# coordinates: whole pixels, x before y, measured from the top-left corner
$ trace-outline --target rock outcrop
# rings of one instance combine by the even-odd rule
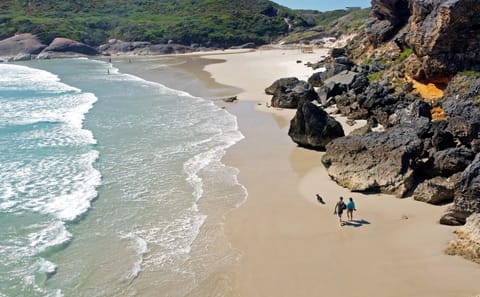
[[[368,36],[371,42],[375,45],[377,45],[393,37],[403,26],[407,24],[410,14],[407,0],[371,0],[372,5],[371,16],[368,21],[366,27]]]
[[[94,48],[83,43],[75,41],[65,38],[55,38],[50,45],[43,50],[38,56],[37,58],[40,59],[61,58],[79,56],[90,56],[97,55],[99,52]]]
[[[414,166],[422,151],[423,143],[419,137],[415,128],[404,126],[399,126],[382,133],[371,132],[361,136],[347,136],[333,140],[326,147],[326,152],[321,161],[326,167],[331,178],[341,185],[353,191],[374,192],[380,192],[393,194],[401,198],[414,187]]]
[[[459,255],[467,259],[475,262],[480,264],[480,212],[472,215],[466,220],[466,224],[461,228],[455,232],[458,238],[450,242],[446,250],[447,254],[454,255]]]
[[[418,201],[426,202],[432,204],[440,204],[452,202],[454,197],[454,192],[455,182],[447,178],[440,177],[436,177],[429,180],[424,181],[416,187],[413,194],[413,198]]]
[[[153,44],[149,42],[127,42],[115,39],[110,39],[107,44],[104,44],[98,47],[98,51],[106,55],[119,54],[150,55],[155,55],[178,54],[191,52],[202,49],[198,48],[193,48],[195,47],[171,43],[165,44]]]
[[[448,0],[450,1],[436,0],[427,1],[421,0],[410,0],[410,4],[411,16],[405,40],[408,47],[412,48],[415,54],[421,59],[422,65],[422,69],[426,78],[444,77],[463,70],[473,70],[480,71],[480,20],[477,15],[480,15],[480,7],[477,0]]]
[[[28,33],[24,34],[19,34],[9,38],[0,41],[0,59],[11,60],[26,60],[30,59],[34,55],[39,54],[47,45],[42,44],[36,36]]]
[[[480,45],[480,7],[476,0],[431,0],[427,1],[421,0],[372,0],[372,9],[371,16],[367,24],[367,32],[371,43],[376,46],[387,40],[393,39],[403,48],[412,48],[415,55],[409,56],[407,72],[410,76],[417,79],[434,80],[443,79],[463,70],[471,70],[480,71],[480,53],[478,49]]]
[[[467,217],[468,217],[473,213],[480,213],[480,154],[477,154],[473,162],[461,173],[459,181],[455,188],[455,193],[454,204],[448,208],[448,209],[441,219],[441,224],[452,225],[460,225],[465,223]]]
[[[302,101],[298,108],[295,116],[292,120],[288,134],[292,139],[296,143],[300,146],[320,150],[324,150],[326,145],[332,140],[345,135],[342,127],[340,123],[326,113],[323,109],[308,101]]]
[[[270,86],[264,90],[265,92],[272,95],[271,104],[272,107],[285,108],[297,108],[300,102],[317,100],[318,96],[313,87],[308,83],[304,81],[301,81],[294,77],[288,78],[283,78],[276,81]]]
[[[294,88],[297,83],[299,82],[298,78],[294,77],[285,77],[287,78],[282,78],[277,80],[270,85],[270,86],[265,89],[265,93],[271,95],[273,95],[278,91],[282,89],[290,89]]]

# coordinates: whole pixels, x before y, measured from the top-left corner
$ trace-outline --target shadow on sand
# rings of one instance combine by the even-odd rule
[[[359,219],[361,220],[344,221],[342,224],[342,226],[359,227],[363,226],[364,225],[369,225],[370,223],[370,222],[363,219]]]

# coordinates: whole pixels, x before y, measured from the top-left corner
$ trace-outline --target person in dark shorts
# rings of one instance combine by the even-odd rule
[[[346,205],[343,200],[343,197],[341,196],[335,207],[334,211],[334,215],[338,215],[340,224],[342,224],[343,223],[342,218],[343,211],[346,209]]]

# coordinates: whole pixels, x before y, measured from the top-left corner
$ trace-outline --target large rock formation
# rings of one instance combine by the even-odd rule
[[[328,143],[334,139],[345,135],[342,127],[340,123],[330,116],[321,108],[308,101],[302,101],[298,108],[295,116],[292,120],[288,134],[292,139],[296,143],[300,146],[311,148],[319,150],[323,150]]]
[[[4,57],[4,59],[11,60],[9,59],[19,60],[19,58],[15,59],[15,57],[26,57],[30,58],[31,55],[36,55],[40,53],[47,45],[42,44],[36,36],[28,33],[24,34],[19,34],[9,38],[0,41],[0,57]]]
[[[85,44],[65,38],[55,38],[50,45],[43,50],[38,56],[37,58],[41,59],[60,58],[76,56],[88,56],[97,55],[99,52],[94,48]]]
[[[414,55],[409,57],[407,70],[409,75],[418,79],[426,79],[430,80],[447,77],[459,71],[466,70],[480,70],[480,26],[480,7],[477,0],[393,0],[372,0],[372,13],[366,28],[371,43],[377,46],[382,42],[394,38],[401,47],[413,49]]]
[[[371,0],[372,5],[371,16],[368,21],[366,28],[370,40],[375,46],[391,38],[407,23],[410,13],[407,0]]]
[[[410,47],[421,60],[422,64],[422,68],[427,78],[443,77],[465,69],[480,71],[480,19],[480,7],[477,0],[432,0],[428,1],[420,0],[410,0],[410,4],[411,16],[408,29],[405,40],[406,44]]]
[[[414,166],[422,151],[423,143],[419,137],[415,128],[404,126],[399,126],[382,133],[372,132],[368,133],[363,136],[347,136],[333,140],[326,147],[326,152],[321,161],[328,170],[328,174],[339,184],[353,191],[380,192],[393,194],[401,198],[414,187]]]

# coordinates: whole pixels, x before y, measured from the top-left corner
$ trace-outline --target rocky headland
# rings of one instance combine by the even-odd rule
[[[298,109],[291,123],[289,134],[294,142],[303,147],[324,151],[322,162],[333,180],[352,191],[389,193],[399,197],[412,197],[416,200],[433,204],[449,204],[448,210],[438,219],[441,224],[465,226],[458,241],[449,245],[448,252],[462,255],[479,262],[478,243],[480,204],[480,57],[479,51],[480,29],[478,15],[480,7],[473,0],[431,1],[409,0],[372,0],[372,11],[364,32],[344,48],[333,50],[330,57],[311,66],[315,68],[324,67],[325,71],[315,72],[306,83],[288,77],[276,82],[265,91],[272,95],[271,106]],[[325,111],[331,109],[353,121],[366,119],[367,125],[345,136],[338,122]],[[313,87],[318,96],[305,92]]]
[[[53,40],[50,44],[46,45],[42,43],[37,36],[29,33],[18,34],[0,41],[0,61],[21,61],[35,59],[56,59],[61,58],[84,57],[102,55],[102,56],[119,55],[155,55],[178,54],[199,51],[214,50],[214,48],[206,48],[195,45],[187,46],[179,44],[170,43],[164,44],[153,44],[149,42],[129,42],[113,39],[102,45],[94,47],[87,44],[66,38],[58,37]],[[236,47],[239,48],[246,48],[252,45],[247,44]]]

